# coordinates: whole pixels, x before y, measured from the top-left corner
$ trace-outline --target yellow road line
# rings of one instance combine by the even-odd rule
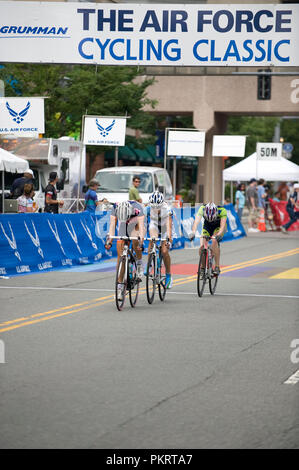
[[[293,268],[282,272],[277,274],[270,277],[270,279],[299,279],[299,268],[297,267],[298,268]]]
[[[27,317],[23,317],[1,323],[0,326],[5,327],[0,329],[0,332],[5,332],[25,326],[34,324],[55,318],[57,318],[88,309],[106,304],[114,301],[114,294],[88,300],[87,301],[51,310],[41,313],[34,314]],[[222,273],[228,272],[263,263],[282,258],[287,256],[291,256],[299,253],[299,249],[297,247],[296,249],[252,260],[228,266],[222,268]],[[197,277],[197,274],[176,279],[172,282],[174,286],[180,285],[194,281]],[[140,294],[144,294],[146,292],[146,288],[144,287],[140,289]],[[79,307],[81,308],[74,308]],[[55,313],[60,312],[62,313]]]

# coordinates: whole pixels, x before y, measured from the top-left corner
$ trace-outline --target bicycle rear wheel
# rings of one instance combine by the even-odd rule
[[[158,288],[159,288],[159,296],[161,301],[164,301],[166,294],[166,270],[162,254],[160,254],[159,259],[159,269],[158,267],[159,280],[160,280]]]
[[[149,304],[153,304],[152,303],[154,299],[156,287],[156,259],[155,255],[152,253],[150,253],[147,265],[146,285],[146,289],[147,299]]]
[[[215,258],[213,254],[210,259],[210,272],[212,277],[209,278],[209,288],[211,295],[215,295],[213,294],[215,293],[218,280],[218,275],[214,275],[213,273],[215,266]]]
[[[123,309],[125,301],[127,285],[127,281],[126,264],[126,259],[125,257],[121,257],[118,264],[116,272],[115,289],[115,296],[116,306],[119,311]],[[118,282],[119,278],[123,282]],[[121,287],[121,289],[118,288]]]
[[[207,270],[207,252],[204,248],[201,253],[199,261],[197,279],[197,288],[198,296],[202,297],[207,278],[206,274]],[[204,267],[205,271],[202,276],[201,274],[201,268]]]
[[[129,260],[128,265],[128,279],[129,297],[131,306],[135,308],[137,301],[139,293],[139,287],[140,283],[138,278],[137,277],[137,269],[136,260],[133,258]]]

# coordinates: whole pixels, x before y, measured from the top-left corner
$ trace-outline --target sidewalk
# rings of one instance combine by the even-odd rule
[[[241,222],[245,230],[248,237],[269,238],[276,238],[295,239],[299,239],[299,231],[287,231],[287,233],[284,233],[279,230],[273,230],[266,224],[267,229],[266,232],[258,232],[254,233],[248,232],[248,211],[245,207],[243,214],[242,220]]]

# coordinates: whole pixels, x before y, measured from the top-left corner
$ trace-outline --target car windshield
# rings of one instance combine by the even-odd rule
[[[98,192],[107,192],[115,193],[120,192],[124,193],[128,192],[130,188],[133,184],[133,179],[134,173],[122,172],[108,172],[98,172],[95,177],[100,183],[100,187],[98,188]],[[142,193],[149,193],[153,191],[152,173],[137,173],[141,181],[138,190]]]

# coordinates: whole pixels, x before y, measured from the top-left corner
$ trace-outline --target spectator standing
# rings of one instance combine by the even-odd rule
[[[57,191],[55,186],[58,180],[58,177],[57,172],[51,172],[49,176],[49,183],[45,189],[45,207],[44,211],[48,213],[53,213],[57,214],[59,211],[59,207],[62,207],[64,203],[65,202],[61,200],[57,200]]]
[[[256,184],[257,186],[257,181],[254,177],[249,181],[249,185],[246,191],[246,197],[247,205],[249,212],[248,223],[249,227],[248,228],[248,232],[260,232],[257,228],[258,218],[258,198]]]
[[[33,200],[32,196],[33,186],[34,185],[26,183],[28,184],[25,184],[23,190],[23,194],[17,198],[18,206],[18,212],[21,213],[29,212],[33,212]]]
[[[290,221],[285,224],[281,226],[281,230],[283,233],[287,233],[287,231],[292,224],[296,222],[299,218],[299,200],[298,196],[299,190],[299,183],[295,183],[293,187],[294,193],[289,197],[286,209],[290,217]]]
[[[265,181],[264,179],[260,179],[258,182],[257,188],[258,200],[258,208],[261,209],[265,209],[265,197],[266,197],[265,193],[265,189],[264,185]]]
[[[245,205],[245,187],[244,183],[238,185],[237,190],[235,196],[235,209],[238,215],[240,222],[242,218],[243,209]]]
[[[98,200],[97,194],[97,190],[100,185],[99,181],[95,179],[92,179],[89,183],[88,188],[89,186],[89,188],[85,195],[85,210],[86,210],[92,213],[95,213],[97,207],[105,202],[108,202],[107,199]]]
[[[33,170],[29,169],[24,172],[23,177],[19,177],[14,180],[11,189],[11,196],[16,199],[20,196],[23,195],[24,189],[25,184],[32,184],[33,186],[34,175]]]
[[[279,186],[277,190],[277,191],[279,194],[279,199],[282,201],[287,201],[288,199],[289,188],[286,182],[282,182]]]
[[[265,223],[269,222],[268,223],[271,228],[271,230],[275,230],[274,224],[273,223],[273,219],[274,219],[270,204],[269,198],[270,186],[267,184],[264,185],[265,191],[264,205],[265,217]]]
[[[135,175],[133,178],[133,187],[132,185],[129,191],[129,200],[136,201],[140,203],[142,203],[142,198],[140,197],[138,188],[139,188],[141,180],[139,176]]]

